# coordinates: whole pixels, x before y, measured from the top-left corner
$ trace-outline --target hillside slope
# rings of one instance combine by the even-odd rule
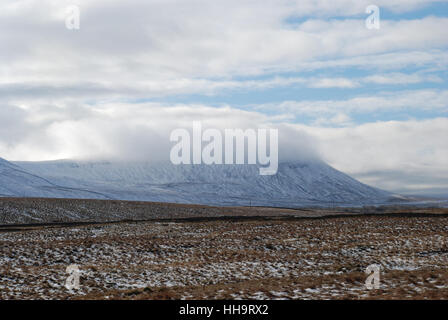
[[[33,173],[32,173],[17,165],[0,158],[0,196],[7,197],[40,197],[63,198],[91,198],[108,199],[108,197],[99,193],[81,189],[61,186],[47,179]]]
[[[61,160],[46,162],[16,162],[15,165],[46,179],[55,184],[71,188],[93,190],[114,199],[206,204],[219,205],[247,205],[280,206],[325,205],[356,205],[385,203],[392,194],[367,186],[322,162],[288,162],[280,163],[278,173],[272,176],[260,176],[256,165],[182,165],[176,166],[169,163],[158,164],[119,162],[82,162]]]

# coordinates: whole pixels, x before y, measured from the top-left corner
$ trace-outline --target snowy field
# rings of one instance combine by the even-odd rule
[[[400,298],[409,299],[419,298],[448,299],[448,220],[446,216],[428,217],[355,216],[336,218],[284,220],[213,221],[187,222],[126,222],[77,226],[32,226],[4,229],[0,233],[0,299],[239,299],[365,299],[369,298],[392,299]],[[371,264],[381,265],[379,290],[367,290],[364,284],[367,276],[363,271]],[[78,264],[80,272],[80,288],[69,291],[65,286],[67,265]]]

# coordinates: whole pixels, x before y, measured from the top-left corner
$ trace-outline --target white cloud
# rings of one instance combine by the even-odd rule
[[[398,70],[410,66],[443,69],[448,65],[448,54],[440,48],[448,44],[444,31],[448,25],[448,19],[429,17],[417,20],[385,21],[378,32],[365,29],[363,19],[325,20],[315,17],[348,16],[363,13],[368,1],[267,1],[261,4],[257,1],[227,1],[219,4],[206,1],[79,1],[81,12],[81,31],[70,31],[65,28],[64,18],[66,5],[74,4],[70,1],[3,1],[0,5],[0,28],[7,31],[0,33],[0,59],[8,62],[0,64],[0,97],[5,103],[16,105],[30,100],[55,103],[57,99],[72,99],[75,104],[95,100],[105,101],[159,97],[180,94],[216,94],[226,90],[257,90],[285,86],[352,89],[372,83],[391,84],[416,83],[438,81],[436,76],[408,75],[401,73],[374,73],[364,79],[340,76],[278,77],[262,80],[236,80],[238,76],[258,75],[265,76],[277,72],[294,72],[352,67],[370,69]],[[396,1],[378,1],[379,6],[404,12],[422,4],[418,1],[406,2]],[[311,15],[315,18],[296,25],[284,24],[290,16],[307,17]]]
[[[231,91],[245,91],[262,90],[283,87],[312,88],[330,88],[353,89],[372,84],[395,85],[426,83],[439,83],[443,80],[437,76],[420,72],[411,74],[399,73],[380,73],[358,78],[338,77],[285,77],[277,76],[265,79],[249,80],[243,80],[182,78],[155,80],[143,80],[132,85],[126,83],[121,84],[108,81],[100,82],[78,82],[69,80],[61,81],[56,84],[48,80],[19,81],[13,82],[0,81],[0,100],[12,102],[45,99],[75,99],[79,101],[90,99],[131,99],[161,97],[179,94],[195,94],[214,95]]]
[[[285,115],[274,118],[258,113],[226,107],[216,108],[203,105],[172,105],[153,103],[130,104],[122,103],[107,103],[94,106],[81,105],[45,106],[37,106],[21,108],[13,107],[8,112],[19,112],[21,117],[8,117],[9,126],[16,129],[17,133],[6,131],[0,137],[0,155],[8,159],[17,160],[45,160],[57,158],[98,158],[154,161],[161,160],[168,160],[171,146],[169,139],[171,131],[176,128],[191,129],[193,121],[202,121],[203,126],[220,129],[233,128],[278,128],[281,146],[280,159],[291,159],[316,158],[317,154],[313,147],[312,139],[299,130],[293,130],[283,121],[289,117]],[[85,109],[89,112],[79,112]],[[8,143],[14,139],[14,143]]]
[[[401,91],[383,92],[376,95],[368,95],[360,96],[345,100],[290,101],[287,101],[276,104],[266,104],[252,107],[256,110],[270,110],[275,109],[279,112],[286,112],[298,115],[310,115],[314,116],[344,113],[368,113],[376,111],[418,110],[438,110],[444,112],[448,110],[448,90],[416,90],[412,91]]]
[[[339,113],[335,115],[330,117],[320,117],[313,121],[313,125],[316,126],[329,126],[327,125],[334,126],[352,126],[353,124],[351,117],[346,114],[342,113]]]
[[[351,88],[360,87],[359,83],[351,79],[343,78],[326,78],[322,79],[319,79],[310,85],[310,87],[315,88]]]
[[[436,50],[447,46],[448,40],[444,31],[448,26],[448,19],[431,17],[416,20],[384,21],[380,30],[373,32],[364,28],[364,19],[330,20],[308,20],[297,26],[290,27],[283,22],[294,12],[300,16],[299,8],[303,11],[303,15],[317,13],[338,15],[344,12],[348,15],[363,12],[365,2],[361,1],[308,1],[295,4],[289,1],[265,1],[262,6],[258,1],[228,1],[219,4],[206,1],[188,1],[182,2],[162,1],[138,2],[132,1],[79,1],[81,8],[81,31],[70,31],[65,28],[63,10],[69,1],[23,1],[16,5],[7,0],[0,9],[3,16],[0,22],[0,28],[7,31],[0,34],[0,58],[5,59],[9,62],[0,66],[0,82],[47,81],[55,83],[90,81],[116,87],[120,84],[143,84],[147,81],[157,81],[169,79],[230,77],[237,75],[257,75],[279,71],[298,71],[307,66],[318,67],[322,60],[342,63],[340,59],[356,60],[361,56],[376,54],[375,58],[366,60],[367,64],[388,64],[380,54],[387,54],[391,51],[399,52]],[[415,4],[407,5],[400,1],[384,2],[377,5],[407,10]]]
[[[319,141],[319,149],[324,159],[340,170],[359,178],[363,181],[382,188],[409,193],[417,193],[426,189],[435,192],[437,188],[446,192],[448,188],[448,169],[447,165],[448,153],[448,118],[435,118],[437,119],[401,121],[390,121],[371,123],[344,128],[321,128],[299,125],[298,127],[314,137]]]
[[[385,84],[389,85],[402,84],[412,84],[428,82],[435,82],[439,83],[444,81],[439,77],[434,75],[430,75],[418,73],[409,74],[401,73],[389,73],[387,74],[377,74],[365,77],[364,82],[366,83]]]

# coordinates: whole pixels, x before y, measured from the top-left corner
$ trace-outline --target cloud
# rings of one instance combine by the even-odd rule
[[[388,112],[400,110],[438,110],[443,112],[447,110],[448,104],[448,90],[415,90],[413,91],[401,91],[383,92],[376,95],[367,95],[359,96],[345,100],[330,100],[296,101],[286,101],[279,103],[271,103],[262,105],[252,106],[255,110],[271,110],[275,108],[279,112],[286,112],[298,115],[307,115],[316,116],[332,114],[348,113],[355,114],[363,114],[379,111],[386,111]]]
[[[448,168],[445,163],[448,158],[448,118],[436,118],[427,120],[389,121],[370,123],[343,128],[322,128],[298,125],[299,128],[319,141],[319,149],[323,158],[338,169],[360,179],[364,182],[382,188],[410,194],[426,190],[428,194],[441,193],[448,189]]]
[[[440,83],[444,81],[436,75],[420,73],[411,74],[401,73],[386,73],[374,74],[363,77],[287,77],[277,76],[265,79],[241,80],[180,78],[161,80],[146,80],[132,85],[109,82],[68,81],[60,81],[57,85],[49,81],[43,80],[39,81],[35,80],[31,82],[26,81],[11,83],[6,82],[0,83],[0,101],[34,101],[41,99],[75,99],[79,101],[93,99],[107,100],[157,98],[182,94],[202,94],[211,96],[233,91],[240,92],[258,91],[262,90],[285,87],[308,88],[328,88],[351,89],[368,86],[372,84],[389,85],[396,85],[426,83]]]
[[[447,69],[448,55],[443,49],[448,45],[448,40],[443,31],[448,27],[448,19],[432,17],[395,21],[383,20],[381,29],[373,32],[364,27],[364,18],[352,17],[363,13],[369,1],[265,1],[262,6],[258,1],[228,1],[218,4],[205,1],[100,1],[75,1],[81,7],[81,30],[72,32],[65,28],[65,9],[72,1],[38,1],[3,1],[0,5],[0,29],[9,31],[0,34],[0,59],[7,62],[0,65],[0,96],[10,104],[21,102],[24,98],[37,99],[76,98],[80,103],[90,99],[108,100],[130,98],[135,99],[184,94],[199,94],[212,95],[227,90],[259,90],[278,87],[293,86],[308,88],[331,88],[352,89],[361,87],[369,83],[394,84],[430,82],[438,80],[436,76],[410,75],[399,73],[371,74],[365,79],[324,75],[284,77],[271,75],[284,72],[325,71],[329,68],[353,68],[395,70],[411,66],[425,68]],[[377,5],[400,12],[406,12],[422,5],[420,1],[379,1]],[[296,24],[286,22],[291,16],[308,18]],[[242,80],[238,77],[263,77],[257,80]]]
[[[353,126],[353,121],[347,114],[341,113],[336,114],[336,115],[328,117],[320,117],[313,121],[313,125],[318,126],[329,126],[327,125],[334,126]]]
[[[291,128],[287,123],[273,122],[271,118],[263,114],[226,107],[216,108],[203,105],[170,105],[154,103],[127,104],[122,103],[109,103],[93,106],[77,106],[67,105],[63,107],[37,107],[21,109],[17,107],[13,110],[22,114],[20,118],[9,118],[10,125],[22,133],[13,144],[8,143],[12,140],[11,133],[0,136],[0,153],[2,157],[15,160],[44,160],[56,158],[113,159],[147,161],[167,161],[172,144],[169,139],[171,131],[177,128],[191,130],[193,121],[201,121],[204,128],[215,128],[220,130],[238,128],[275,128],[279,130],[280,160],[317,159],[318,155],[313,139],[298,129]],[[79,110],[86,109],[90,111],[79,115]],[[33,123],[31,131],[29,123]]]
[[[16,82],[50,81],[54,84],[70,81],[104,83],[113,88],[121,84],[144,84],[148,79],[155,81],[181,78],[211,78],[258,75],[280,71],[301,71],[302,66],[311,65],[316,68],[322,60],[356,59],[364,55],[379,55],[391,52],[426,51],[444,48],[448,43],[444,31],[448,25],[448,18],[427,17],[422,19],[394,21],[384,21],[380,30],[373,32],[365,28],[363,19],[327,20],[309,19],[297,26],[289,27],[284,20],[300,8],[305,13],[339,14],[344,11],[347,15],[360,13],[365,6],[354,1],[346,1],[329,4],[325,1],[292,4],[288,1],[268,1],[261,5],[255,1],[229,1],[224,4],[211,4],[206,1],[188,1],[182,2],[162,1],[139,2],[97,1],[79,1],[81,8],[81,28],[78,32],[65,29],[64,18],[66,1],[25,1],[15,5],[7,0],[0,8],[1,13],[0,28],[7,31],[0,36],[0,57],[9,63],[0,65],[0,82]],[[412,5],[405,6],[402,2],[383,3],[385,7],[396,7],[407,11]],[[386,57],[377,56],[366,61],[371,64],[388,63],[381,60]]]
[[[368,83],[393,85],[404,84],[412,84],[430,82],[435,82],[440,83],[444,81],[439,77],[434,75],[430,75],[418,73],[409,74],[401,73],[388,73],[386,74],[377,74],[368,76],[363,79],[363,82]]]
[[[359,86],[359,83],[350,79],[342,78],[323,78],[325,79],[320,79],[311,84],[310,87],[315,88],[354,88]]]

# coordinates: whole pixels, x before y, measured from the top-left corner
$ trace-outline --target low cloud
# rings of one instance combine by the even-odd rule
[[[0,154],[6,158],[16,160],[45,160],[57,158],[98,159],[109,159],[141,161],[167,161],[172,144],[169,140],[170,132],[177,128],[192,129],[193,121],[201,121],[204,128],[215,128],[220,130],[238,128],[244,129],[275,128],[279,130],[280,160],[309,160],[318,158],[315,141],[301,130],[281,122],[272,122],[271,118],[263,114],[226,107],[217,108],[200,105],[171,105],[151,103],[131,104],[121,103],[113,103],[94,106],[67,106],[41,109],[35,106],[27,110],[16,108],[23,116],[15,120],[10,118],[10,124],[22,133],[14,144],[7,143],[12,139],[11,135],[5,134],[0,137]],[[78,117],[70,115],[85,107],[90,111]],[[29,131],[29,122],[32,122],[35,130]]]
[[[415,194],[421,191],[430,194],[441,194],[448,189],[448,169],[446,165],[446,159],[448,159],[448,118],[437,118],[428,120],[390,121],[371,123],[343,128],[322,128],[303,126],[298,127],[319,141],[319,149],[324,160],[344,172],[348,173],[366,183],[389,190],[411,194]]]

